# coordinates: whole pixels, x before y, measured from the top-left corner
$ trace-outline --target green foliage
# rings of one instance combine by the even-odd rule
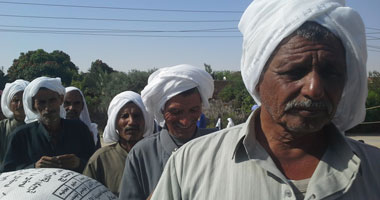
[[[31,81],[36,78],[41,76],[56,77],[60,77],[62,81],[63,85],[67,86],[71,84],[72,77],[78,74],[78,68],[70,61],[70,56],[65,53],[61,51],[56,50],[51,53],[47,53],[43,49],[39,49],[35,51],[29,51],[25,54],[26,53],[21,53],[18,59],[14,59],[12,66],[8,70],[8,75],[11,82],[17,79],[22,79],[26,80]]]
[[[97,73],[99,74],[104,73],[108,74],[114,72],[113,68],[110,67],[105,63],[101,60],[100,61],[99,59],[94,62],[92,62],[91,67],[89,71],[91,73]]]
[[[250,113],[249,112],[251,111],[251,107],[255,102],[246,89],[240,73],[241,72],[234,72],[236,73],[229,74],[229,80],[227,79],[229,83],[219,94],[219,96],[223,102],[228,102],[232,104],[234,108],[239,109],[244,112]]]
[[[369,72],[369,76],[368,87],[369,91],[368,92],[368,96],[366,102],[366,106],[367,110],[366,117],[365,121],[368,122],[380,121],[380,107],[376,108],[373,108],[379,106],[380,106],[380,72],[374,71],[373,72]]]
[[[0,89],[3,90],[4,88],[6,83],[10,81],[8,81],[8,76],[6,76],[4,72],[2,71],[4,70],[0,70]]]

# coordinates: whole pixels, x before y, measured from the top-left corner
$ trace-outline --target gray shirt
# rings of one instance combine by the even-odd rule
[[[244,124],[220,131],[216,133],[191,141],[185,145],[169,159],[161,178],[151,198],[155,200],[186,199],[237,199],[241,200],[250,199],[296,199],[295,193],[290,182],[278,169],[269,155],[257,141],[254,130],[254,119],[260,111],[255,111]],[[380,199],[380,153],[380,149],[345,137],[338,131],[334,125],[330,124],[325,127],[324,131],[327,131],[329,144],[327,149],[311,178],[304,198],[308,200],[315,199]]]
[[[178,149],[181,146],[173,140],[167,129],[162,129],[160,132],[143,139],[134,146],[128,154],[124,171],[121,183],[120,195],[120,199],[146,199],[154,189],[160,177],[166,163],[172,153]],[[198,129],[194,137],[195,138],[206,134],[212,131],[216,131],[213,129]]]

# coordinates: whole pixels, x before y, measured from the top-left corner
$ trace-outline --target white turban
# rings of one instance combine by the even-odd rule
[[[96,123],[92,123],[90,118],[89,113],[87,106],[86,101],[83,94],[81,90],[75,87],[72,86],[65,88],[66,94],[71,91],[78,91],[80,94],[82,98],[83,104],[83,108],[81,112],[79,117],[81,121],[85,123],[88,127],[91,132],[93,133],[93,137],[95,144],[97,144],[98,138],[98,132],[97,125]]]
[[[254,0],[246,10],[243,15],[239,24],[239,28],[243,35],[243,46],[241,64],[241,68],[243,80],[249,92],[254,99],[256,103],[261,104],[260,98],[255,88],[258,83],[262,70],[272,53],[282,40],[291,34],[298,28],[307,21],[313,21],[318,23],[328,29],[341,39],[346,51],[347,74],[347,78],[344,90],[335,115],[332,122],[342,131],[348,130],[364,120],[365,114],[365,101],[368,93],[367,86],[367,79],[366,62],[367,58],[366,41],[364,25],[359,14],[349,7],[345,7],[345,0],[314,0],[310,1],[300,0]]]
[[[20,79],[17,80],[11,83],[6,83],[6,84],[1,97],[1,108],[4,115],[8,118],[13,118],[13,113],[10,109],[9,104],[10,106],[11,101],[15,94],[21,91],[24,91],[25,88],[29,83],[30,82]]]
[[[43,87],[58,93],[60,95],[65,95],[65,89],[62,85],[61,83],[61,79],[57,77],[57,78],[40,77],[35,79],[25,88],[23,95],[23,104],[25,112],[26,117],[25,119],[25,123],[30,123],[36,121],[41,118],[38,112],[39,111],[34,110],[33,107],[33,102],[32,98],[36,95],[39,90],[39,89]],[[65,112],[62,105],[60,107],[60,115],[63,119],[65,115]]]
[[[160,123],[164,122],[164,119],[162,111],[164,108],[165,104],[170,98],[187,90],[197,87],[199,91],[202,101],[203,107],[208,108],[209,106],[208,99],[212,97],[214,89],[214,83],[212,78],[209,73],[204,70],[190,65],[183,64],[170,67],[162,68],[156,71],[149,76],[148,83],[141,93],[141,95],[148,112],[154,114],[155,119]]]
[[[108,113],[107,111],[108,117],[107,124],[104,131],[103,136],[104,141],[105,143],[109,143],[118,142],[119,140],[119,135],[117,131],[116,126],[117,115],[122,107],[126,104],[130,102],[132,102],[138,106],[141,110],[143,114],[145,123],[144,133],[144,137],[145,137],[153,133],[154,124],[152,115],[151,115],[147,112],[143,102],[140,95],[134,92],[130,91],[126,91],[121,93],[120,93],[113,98],[108,108]]]

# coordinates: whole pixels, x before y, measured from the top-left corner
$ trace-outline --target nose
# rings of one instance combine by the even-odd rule
[[[128,119],[128,125],[135,125],[137,123],[137,119],[135,117],[131,116],[129,116]]]
[[[315,100],[319,100],[323,98],[325,94],[325,84],[323,79],[317,71],[313,70],[305,77],[305,80],[301,91],[304,96],[310,99]]]
[[[183,116],[179,121],[181,125],[185,127],[189,127],[193,121],[189,116]]]

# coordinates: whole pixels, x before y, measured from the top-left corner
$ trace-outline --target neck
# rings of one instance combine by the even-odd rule
[[[61,127],[61,120],[59,119],[60,120],[50,121],[48,122],[42,121],[42,123],[47,131],[49,132],[47,133],[54,134],[60,131]]]
[[[322,130],[312,133],[294,133],[287,130],[281,125],[273,123],[267,123],[274,121],[263,115],[261,113],[256,122],[257,126],[255,127],[257,140],[261,144],[271,157],[280,171],[288,178],[294,180],[299,180],[311,177],[321,158],[327,148],[327,140],[326,136]]]
[[[136,143],[137,142],[129,142],[121,140],[119,140],[119,143],[122,148],[129,153],[132,148]]]

